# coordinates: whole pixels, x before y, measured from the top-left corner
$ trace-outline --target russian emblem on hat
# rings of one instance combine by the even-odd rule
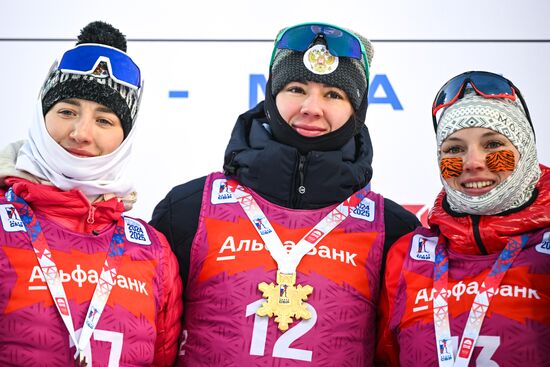
[[[339,61],[338,57],[331,54],[325,45],[317,44],[308,49],[304,54],[303,58],[303,62],[307,69],[313,73],[319,75],[324,75],[329,74],[335,71],[338,66]]]

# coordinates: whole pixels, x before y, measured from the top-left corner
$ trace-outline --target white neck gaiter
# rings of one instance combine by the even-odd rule
[[[29,132],[29,138],[20,150],[16,164],[16,168],[30,173],[38,178],[49,181],[55,186],[65,191],[77,189],[83,192],[86,196],[91,197],[104,194],[114,194],[119,197],[124,197],[133,191],[133,185],[123,177],[125,169],[129,162],[131,149],[135,134],[136,126],[135,124],[126,138],[116,150],[109,154],[96,157],[78,157],[69,153],[64,149],[51,137],[46,129],[41,100],[39,98],[35,113],[35,117]]]
[[[505,99],[488,99],[473,93],[469,93],[462,99],[444,110],[438,122],[437,132],[438,162],[441,155],[440,147],[443,141],[452,134],[460,129],[477,127],[490,129],[507,137],[520,153],[520,158],[513,173],[488,193],[478,196],[469,196],[450,187],[445,180],[441,177],[447,196],[447,201],[453,211],[478,215],[494,215],[521,206],[529,200],[533,193],[534,188],[540,177],[541,172],[538,162],[534,134],[531,126],[518,102]]]

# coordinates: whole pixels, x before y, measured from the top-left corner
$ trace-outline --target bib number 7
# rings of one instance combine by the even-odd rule
[[[105,330],[95,329],[92,333],[94,340],[99,341],[109,342],[111,346],[108,363],[108,367],[115,367],[119,366],[120,361],[123,342],[123,334],[118,332],[109,331]],[[85,357],[88,365],[92,367],[92,355],[90,343],[86,347],[83,352]],[[82,329],[81,328],[75,331],[75,335],[79,340]],[[69,337],[70,347],[73,347],[74,345],[72,338]]]

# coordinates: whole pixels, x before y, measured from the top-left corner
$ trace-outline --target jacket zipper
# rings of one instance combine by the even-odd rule
[[[294,191],[292,202],[292,208],[298,208],[301,201],[302,196],[306,191],[304,184],[304,174],[306,157],[302,155],[299,155],[298,168],[298,183]]]
[[[480,216],[478,215],[471,215],[473,230],[473,235],[479,250],[480,250],[481,254],[486,255],[488,254],[486,247],[485,247],[481,238],[479,227],[480,220]]]
[[[90,224],[94,224],[95,220],[95,212],[96,208],[94,206],[90,206],[88,213],[87,223]]]

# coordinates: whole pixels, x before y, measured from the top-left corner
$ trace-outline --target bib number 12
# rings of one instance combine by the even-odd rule
[[[295,341],[307,333],[315,324],[317,320],[317,315],[316,311],[312,306],[308,304],[307,309],[311,314],[311,318],[307,320],[301,320],[293,327],[279,336],[274,344],[272,354],[273,357],[291,359],[312,362],[312,351],[303,349],[291,348],[290,345]],[[257,315],[256,312],[266,300],[260,299],[248,305],[246,309],[246,317],[254,316],[254,323],[250,351],[250,355],[264,356],[267,337],[267,331],[269,324],[269,318]],[[275,323],[271,323],[273,327],[277,327]]]

